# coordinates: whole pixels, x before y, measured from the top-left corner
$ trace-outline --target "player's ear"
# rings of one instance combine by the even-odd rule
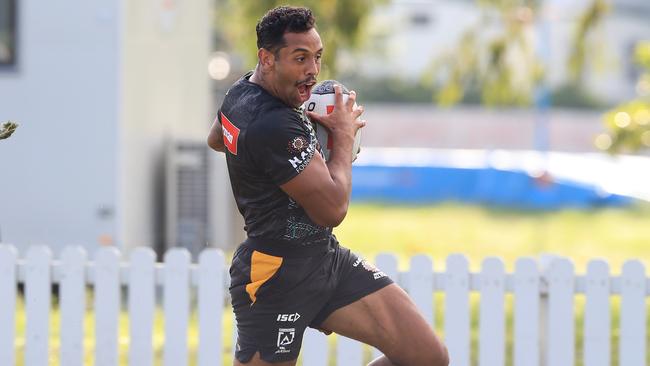
[[[275,61],[275,57],[274,53],[264,48],[260,48],[259,50],[258,48],[258,58],[260,66],[262,67],[264,71],[268,71],[273,68],[274,63]]]

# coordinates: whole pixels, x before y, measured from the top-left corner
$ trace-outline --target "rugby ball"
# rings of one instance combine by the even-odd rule
[[[305,110],[311,112],[322,115],[328,114],[333,111],[335,102],[335,96],[334,85],[341,85],[344,104],[349,96],[349,90],[341,83],[335,80],[326,80],[313,87],[310,98],[304,104]],[[327,128],[312,120],[317,140],[321,146],[325,160],[328,161],[333,144],[333,140]],[[360,150],[361,138],[361,128],[356,133],[352,151],[352,161],[355,161]]]

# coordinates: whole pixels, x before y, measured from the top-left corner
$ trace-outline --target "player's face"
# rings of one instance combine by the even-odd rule
[[[321,57],[323,49],[322,43],[318,32],[313,28],[307,32],[301,33],[293,33],[287,32],[284,36],[286,46],[280,49],[275,55],[274,72],[274,90],[277,96],[287,104],[293,107],[299,107],[311,96],[311,89],[316,82],[321,66]]]

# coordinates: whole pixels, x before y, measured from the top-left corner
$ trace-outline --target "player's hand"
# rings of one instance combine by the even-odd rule
[[[311,112],[307,112],[307,116],[326,127],[334,136],[340,136],[352,142],[358,129],[362,128],[366,125],[366,121],[359,118],[362,114],[364,110],[364,106],[355,106],[356,98],[356,91],[350,91],[347,101],[343,103],[343,95],[341,85],[334,85],[335,97],[335,104],[332,113],[325,115],[321,115]]]

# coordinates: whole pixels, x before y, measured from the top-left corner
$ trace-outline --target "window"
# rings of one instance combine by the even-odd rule
[[[10,65],[14,64],[16,56],[16,0],[0,0],[0,65]]]

